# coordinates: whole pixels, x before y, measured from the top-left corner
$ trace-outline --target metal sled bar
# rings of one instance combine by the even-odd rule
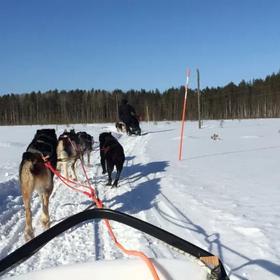
[[[210,253],[191,243],[173,234],[146,222],[121,212],[102,208],[104,209],[92,209],[81,212],[67,218],[31,240],[4,258],[0,262],[0,276],[26,260],[34,254],[51,240],[55,237],[67,230],[85,221],[96,219],[104,219],[113,220],[129,226],[152,236],[199,259],[203,257],[210,257],[215,256]],[[224,268],[219,259],[219,265],[215,269],[215,279],[222,280],[229,279]],[[219,275],[217,275],[217,269]]]

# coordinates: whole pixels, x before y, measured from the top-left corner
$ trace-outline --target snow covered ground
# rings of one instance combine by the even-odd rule
[[[99,150],[95,150],[92,155],[92,166],[87,166],[88,173],[106,207],[118,210],[137,217],[167,230],[219,256],[223,262],[231,279],[280,279],[280,174],[279,170],[280,148],[280,119],[261,120],[205,121],[202,129],[198,129],[197,122],[187,122],[185,129],[185,136],[182,162],[178,160],[178,149],[180,129],[180,122],[141,123],[143,135],[139,137],[131,137],[117,133],[113,124],[72,125],[78,131],[88,131],[98,142],[98,134],[103,131],[113,131],[125,149],[126,159],[119,187],[115,189],[105,186],[107,177],[101,174],[101,167],[99,163]],[[39,126],[0,127],[0,259],[23,244],[24,213],[18,180],[18,167],[23,153]],[[10,272],[6,277],[65,264],[95,260],[110,260],[127,258],[112,243],[102,223],[95,222],[85,224],[53,240],[34,256]],[[126,247],[143,251],[151,258],[185,258],[156,240],[139,232],[117,223],[112,224],[119,239]],[[72,191],[55,179],[55,189],[50,201],[50,215],[53,224],[73,214],[85,209],[91,202],[82,194]],[[34,194],[32,203],[33,221],[36,235],[42,232],[39,220],[41,206],[38,196]],[[55,128],[58,136],[65,128],[65,126],[49,126]],[[84,182],[81,167],[78,165],[79,179]],[[219,140],[210,139],[214,133],[219,135]]]

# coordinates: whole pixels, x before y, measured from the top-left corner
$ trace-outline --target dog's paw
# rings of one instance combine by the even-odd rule
[[[26,242],[27,242],[34,238],[34,234],[33,229],[26,229],[24,233],[24,237]]]
[[[107,182],[106,186],[111,186],[113,184],[111,182]]]
[[[107,172],[108,171],[104,170],[103,169],[102,174],[106,174]]]

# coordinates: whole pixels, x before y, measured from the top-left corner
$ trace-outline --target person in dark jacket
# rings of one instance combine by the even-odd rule
[[[141,131],[135,110],[128,102],[126,99],[122,99],[119,108],[119,117],[121,121],[125,123],[127,131],[127,132],[129,135],[133,134],[140,135],[141,133]]]

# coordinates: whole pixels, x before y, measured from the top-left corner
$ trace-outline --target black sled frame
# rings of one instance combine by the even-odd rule
[[[113,220],[122,223],[152,236],[162,241],[171,246],[191,255],[199,260],[209,268],[211,272],[210,279],[217,280],[229,280],[223,265],[217,257],[195,245],[173,234],[146,222],[121,212],[102,208],[104,209],[93,209],[84,211],[69,217],[44,232],[31,240],[4,258],[0,262],[0,276],[17,266],[33,255],[51,240],[55,237],[67,230],[85,221],[96,219],[104,219]],[[210,261],[214,258],[216,262]]]

